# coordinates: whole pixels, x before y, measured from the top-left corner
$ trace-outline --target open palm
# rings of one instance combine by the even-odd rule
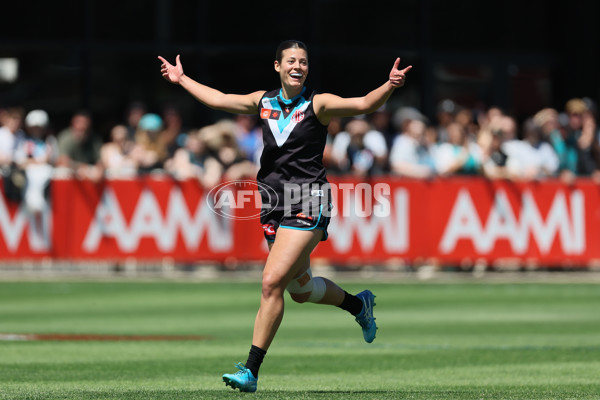
[[[175,84],[179,84],[180,80],[184,73],[182,65],[180,61],[180,55],[177,55],[176,60],[176,64],[174,65],[170,64],[167,60],[160,56],[157,58],[162,62],[161,69],[162,76],[168,81]]]

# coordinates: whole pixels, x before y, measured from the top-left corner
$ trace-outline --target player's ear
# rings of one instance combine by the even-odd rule
[[[274,69],[278,72],[280,72],[280,65],[278,61],[276,59],[274,62]]]

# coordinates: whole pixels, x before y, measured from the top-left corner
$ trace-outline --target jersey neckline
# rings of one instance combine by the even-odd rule
[[[284,98],[282,94],[282,89],[280,89],[278,96],[281,101],[285,104],[290,104],[296,100],[303,95],[306,90],[306,87],[303,87],[300,93],[289,100]]]

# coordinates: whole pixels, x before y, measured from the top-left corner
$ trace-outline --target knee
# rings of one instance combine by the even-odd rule
[[[280,279],[272,274],[264,274],[262,281],[262,296],[265,298],[270,298],[274,296],[283,296],[284,288],[282,287],[282,283]]]
[[[287,288],[287,290],[294,301],[300,303],[308,302],[317,303],[321,301],[325,295],[327,288],[325,280],[320,277],[313,278],[310,268],[303,274],[291,281]]]

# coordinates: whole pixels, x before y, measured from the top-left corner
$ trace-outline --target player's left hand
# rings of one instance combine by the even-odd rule
[[[401,70],[398,69],[399,64],[401,59],[398,57],[395,62],[389,76],[389,80],[392,87],[396,88],[401,87],[405,84],[406,78],[406,74],[413,66],[409,66]]]

